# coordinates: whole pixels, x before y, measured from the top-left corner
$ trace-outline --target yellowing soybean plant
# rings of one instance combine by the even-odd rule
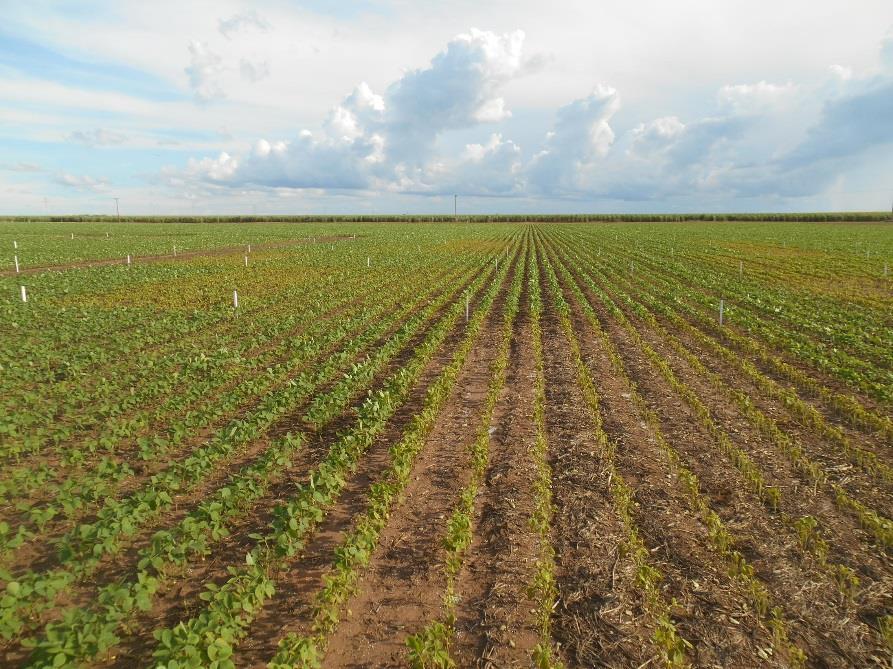
[[[204,223],[80,221],[0,223],[0,665],[7,667],[713,667],[889,667],[893,653],[893,228],[890,223],[725,222],[453,223]]]

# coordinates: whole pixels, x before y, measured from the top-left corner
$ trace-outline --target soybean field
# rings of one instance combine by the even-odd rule
[[[893,224],[886,222],[694,221],[666,222],[106,222],[0,222],[0,665],[7,667],[198,668],[271,667],[891,667],[893,646]]]

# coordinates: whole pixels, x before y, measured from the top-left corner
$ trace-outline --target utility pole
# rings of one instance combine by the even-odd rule
[[[457,201],[458,195],[454,193],[454,219],[456,220],[458,219],[457,214]]]
[[[119,202],[119,198],[118,197],[114,197],[115,202],[116,206],[116,214],[118,222],[120,222]]]

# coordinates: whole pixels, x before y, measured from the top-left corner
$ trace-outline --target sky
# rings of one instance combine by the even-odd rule
[[[893,5],[889,0],[730,0],[476,1],[389,0],[270,2],[0,0],[0,214],[114,213],[116,197],[122,214],[452,213],[455,200],[460,213],[686,212],[888,210],[893,206]]]

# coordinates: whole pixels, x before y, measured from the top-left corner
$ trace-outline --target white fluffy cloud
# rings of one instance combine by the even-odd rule
[[[254,10],[250,10],[236,14],[226,19],[219,20],[218,25],[218,29],[221,34],[228,39],[238,32],[250,29],[255,29],[266,33],[271,27],[269,23],[264,19]]]
[[[254,62],[244,58],[240,60],[240,73],[242,78],[247,81],[254,83],[258,82],[270,76],[270,66],[268,61],[258,61]]]
[[[775,84],[764,81],[760,81],[754,84],[723,85],[718,94],[720,106],[736,113],[764,113],[779,109],[790,103],[799,88],[792,83]]]
[[[560,106],[541,142],[522,147],[499,130],[510,115],[505,90],[526,71],[522,31],[500,34],[472,29],[453,38],[424,68],[409,70],[378,94],[364,81],[329,112],[317,130],[302,129],[293,140],[257,140],[252,150],[189,161],[186,170],[166,172],[181,183],[226,189],[264,188],[324,191],[367,191],[434,195],[527,196],[572,199],[598,198],[637,201],[704,195],[800,195],[822,191],[837,163],[893,141],[893,78],[885,75],[857,76],[843,67],[829,67],[836,83],[811,88],[798,84],[761,81],[723,85],[716,91],[712,113],[699,116],[662,115],[617,132],[622,97],[613,86],[596,85],[590,94]],[[439,141],[446,133],[471,130],[495,125],[485,140],[469,142],[455,155],[445,154]],[[811,124],[795,124],[808,104],[814,109]]]
[[[606,157],[615,141],[615,134],[609,122],[620,107],[620,99],[616,90],[608,86],[597,86],[589,96],[573,101],[558,110],[553,128],[547,135],[544,149],[534,157],[530,170],[533,186],[545,192],[574,192],[585,188],[585,180],[598,161]]]
[[[315,188],[376,188],[425,191],[431,189],[431,179],[438,174],[443,176],[442,167],[430,162],[436,139],[445,131],[501,121],[510,115],[499,89],[521,71],[524,34],[520,31],[501,35],[473,29],[454,38],[425,68],[407,71],[382,94],[376,94],[365,81],[328,113],[319,133],[304,129],[294,140],[273,142],[260,140],[252,153],[239,160],[228,155],[191,162],[187,171],[194,177],[238,185],[249,184],[274,187]],[[495,158],[518,153],[510,144],[499,144],[484,150],[489,160],[477,160],[478,165],[491,167]]]
[[[631,131],[631,144],[628,154],[648,159],[652,158],[655,154],[664,153],[676,142],[685,130],[686,125],[675,116],[657,118],[647,123],[641,123]]]
[[[222,57],[210,50],[206,43],[198,41],[191,41],[188,46],[190,57],[190,64],[185,69],[192,90],[196,101],[204,103],[214,99],[225,97],[218,78],[223,71]]]

